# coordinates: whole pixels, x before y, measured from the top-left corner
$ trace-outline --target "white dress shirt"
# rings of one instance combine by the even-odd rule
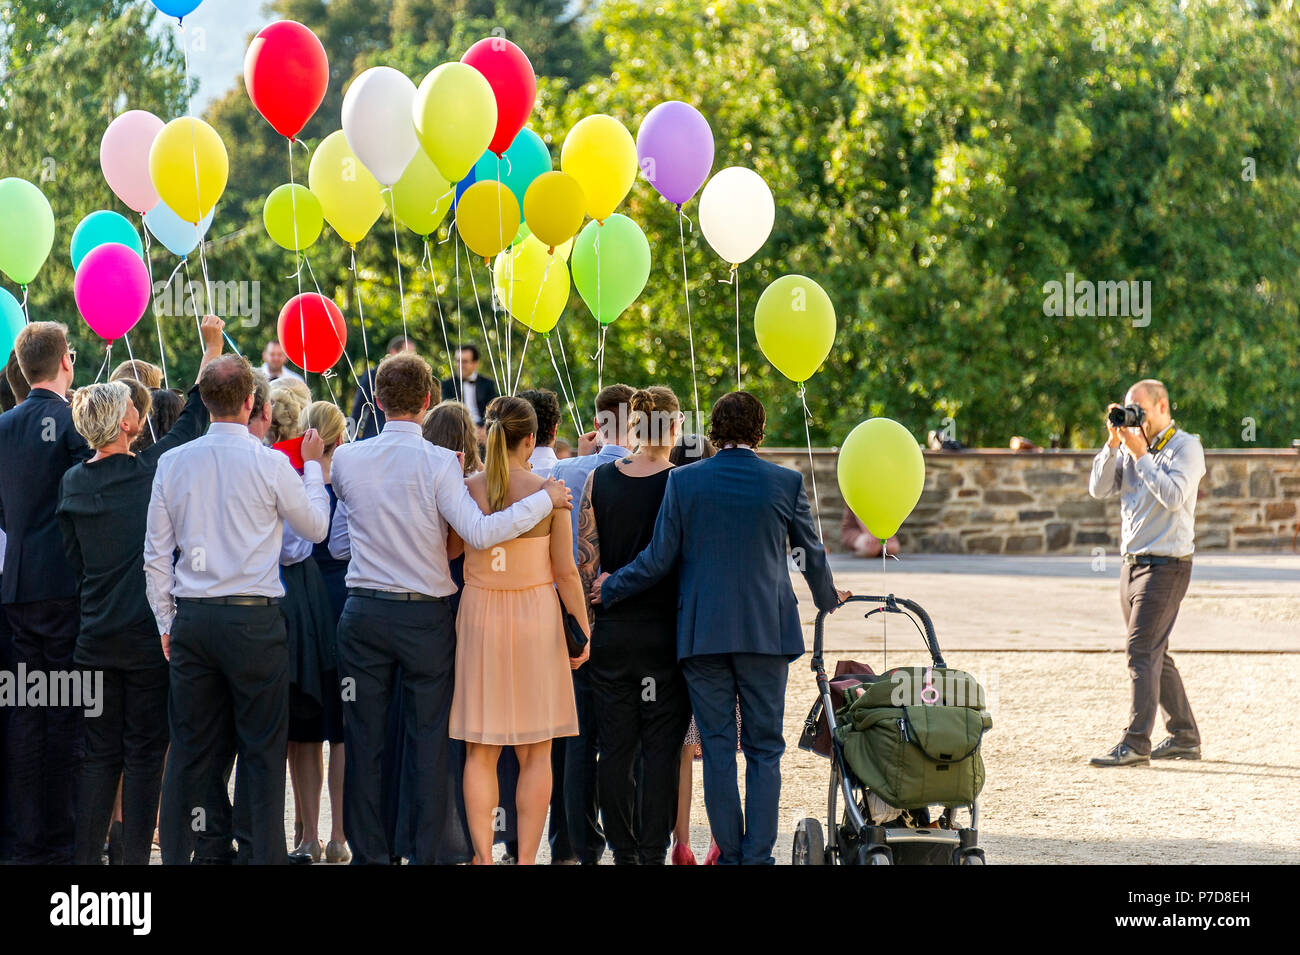
[[[338,500],[328,548],[334,558],[351,559],[345,580],[348,587],[445,597],[457,592],[450,573],[446,549],[448,523],[474,549],[485,549],[526,532],[552,512],[549,494],[540,490],[503,511],[486,516],[466,488],[461,464],[455,453],[424,440],[419,423],[389,419],[380,435],[366,441],[346,444],[334,451],[330,480]]]
[[[279,378],[288,378],[303,381],[302,376],[293,371],[286,365],[283,366],[279,375],[272,375],[266,363],[264,363],[260,370],[266,375],[269,380],[273,381]]]
[[[308,541],[323,541],[329,530],[329,499],[319,462],[307,462],[301,479],[285,455],[252,441],[246,427],[234,423],[214,422],[206,435],[162,455],[153,482],[144,552],[147,595],[161,633],[170,633],[175,614],[175,598],[233,596],[283,597],[279,572],[284,521]],[[173,567],[173,553],[181,552]]]
[[[461,399],[469,411],[472,419],[477,423],[483,420],[482,411],[478,408],[476,383],[478,377],[476,373],[467,379],[461,379]]]
[[[538,445],[530,457],[529,464],[532,472],[543,477],[548,477],[558,460],[553,447]]]

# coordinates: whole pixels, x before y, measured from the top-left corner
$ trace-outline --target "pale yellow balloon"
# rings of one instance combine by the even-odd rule
[[[504,251],[496,257],[493,274],[497,297],[515,319],[538,334],[546,334],[554,328],[569,298],[570,275],[559,246],[552,255],[539,240],[530,235],[512,250]]]
[[[209,124],[197,118],[185,117],[170,121],[155,137],[149,152],[149,169],[151,181],[161,200],[184,221],[198,223],[213,209],[226,188],[229,172],[228,155],[221,137]]]
[[[324,139],[313,154],[309,168],[308,181],[311,191],[319,200],[324,217],[339,236],[350,245],[354,245],[364,237],[380,216],[386,205],[379,183],[354,154],[340,129]]]
[[[414,125],[422,146],[444,177],[452,184],[463,180],[491,142],[496,128],[498,115],[495,96],[486,78],[475,68],[462,62],[443,63],[430,72],[419,85],[412,107]]]
[[[431,235],[438,227],[453,203],[454,191],[425,152],[419,149],[401,176],[392,188],[392,196],[396,213],[400,221],[410,230],[421,236]]]
[[[628,194],[636,177],[638,167],[635,142],[626,127],[616,119],[603,113],[582,118],[567,134],[561,150],[560,169],[576,179],[585,196],[586,214],[601,222],[611,214]]]

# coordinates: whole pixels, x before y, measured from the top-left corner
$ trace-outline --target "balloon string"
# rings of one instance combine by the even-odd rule
[[[810,467],[810,476],[817,521],[819,539],[824,539],[822,528],[819,495],[816,480],[809,425],[812,415],[806,400],[806,383],[800,383],[798,393],[803,407],[806,438]]]
[[[215,314],[211,301],[210,284],[203,244],[201,243],[199,247],[200,259],[200,265],[204,280],[205,288],[207,292],[208,314]],[[232,338],[223,330],[223,338],[230,346],[235,354],[242,356],[242,352]],[[201,338],[201,325],[200,327],[200,340]],[[196,320],[197,318],[197,308],[196,310]]]
[[[95,378],[94,383],[98,384],[109,364],[111,360],[112,347],[112,343],[110,340],[106,345],[106,355],[104,361]]]
[[[129,340],[129,334],[124,334],[123,339],[125,343],[129,358],[134,371],[135,361],[132,349]],[[157,438],[154,429],[152,421],[152,415],[148,415],[145,419],[147,425],[150,431],[151,439],[156,442]]]
[[[303,293],[301,274],[303,258],[297,220],[296,201],[296,186],[294,176],[293,149],[294,139],[287,136],[288,164],[290,182],[291,212],[293,223],[293,238],[295,263],[296,267],[294,276],[296,279],[299,298]],[[305,313],[300,300],[298,309],[300,321],[300,340],[302,348],[302,357],[305,363],[307,348],[305,318]],[[307,374],[305,366],[303,374]]]
[[[551,337],[548,333],[545,338],[553,367],[556,374],[560,389],[565,398],[567,406],[575,427],[575,435],[581,435],[583,432],[575,409],[574,398],[571,394],[565,391],[564,379],[556,362],[554,351],[551,344]]]
[[[736,346],[736,359],[737,391],[743,390],[742,385],[740,314],[740,290],[738,278],[738,264],[732,264],[730,274],[732,283],[735,287]]]
[[[697,430],[701,427],[701,421],[693,337],[693,329],[690,304],[690,298],[683,224],[687,217],[679,210],[679,238],[681,251],[683,274],[683,285],[688,325],[688,338],[690,350],[695,416],[695,426]]]
[[[561,358],[564,366],[565,372],[568,377],[569,387],[572,402],[576,404],[578,396],[572,380],[571,374],[564,345],[564,336],[560,333],[558,340],[560,346]],[[578,434],[584,433],[579,425]]]
[[[160,361],[165,388],[170,389],[161,325],[161,315],[157,305],[157,301],[154,286],[154,277],[151,254],[151,239],[147,225],[144,220],[143,214],[141,214],[142,231],[144,237],[145,255],[150,283],[150,306],[154,316],[158,340]]]
[[[598,347],[596,356],[598,376],[598,392],[603,389],[603,369],[604,361],[605,327],[601,321],[602,308],[601,285],[602,274],[601,263],[601,230],[604,224],[598,221],[598,230],[593,242],[596,255],[597,289],[597,299],[596,318],[598,326]]]
[[[373,414],[374,410],[372,403],[374,399],[374,367],[368,351],[368,343],[359,276],[356,263],[356,247],[352,244],[349,269],[353,275],[353,288],[356,299],[359,319],[363,342],[363,353],[366,361],[367,375],[370,391],[366,393],[362,411],[364,416],[365,408],[371,408],[372,416],[377,422],[377,415]],[[358,431],[361,423],[357,422]]]
[[[514,380],[514,384],[510,392],[512,396],[516,394],[522,377],[524,359],[531,336],[532,327],[537,307],[554,259],[554,252],[548,258],[529,319],[525,341],[521,352],[518,370]],[[513,289],[513,280],[510,287]]]
[[[197,150],[197,139],[192,108],[191,81],[188,48],[188,42],[182,20],[178,18],[178,31],[181,35],[184,57],[186,105],[188,124],[190,134],[195,188],[195,202],[200,221],[194,223],[199,249],[205,286],[205,297],[208,313],[212,315],[212,304],[211,293],[203,251],[203,236],[200,224],[203,217],[202,206],[202,197]]]
[[[21,307],[27,324],[30,324],[30,318],[28,310],[28,289],[27,285],[21,285],[22,296]]]
[[[456,318],[457,358],[462,346],[462,306],[459,261],[459,238],[456,238],[454,247],[455,255],[455,274]],[[452,373],[453,393],[457,401],[463,401],[462,382],[458,368],[454,368]],[[448,239],[452,239],[453,227],[449,225],[448,230]],[[449,364],[453,363],[454,359],[449,359]]]
[[[186,289],[189,293],[196,323],[196,329],[199,333],[201,339],[201,320],[199,314],[199,305],[195,299],[193,286],[196,284],[192,280],[188,264],[188,258],[182,260],[181,265],[185,272],[186,278]]]
[[[441,331],[448,362],[450,380],[455,384],[457,376],[453,363],[453,357],[450,349],[444,314],[441,304],[436,275],[433,270],[433,260],[430,252],[429,237],[425,236],[423,240],[424,252],[422,263],[426,260],[429,264],[428,270],[435,298]]]
[[[498,245],[505,246],[502,216],[501,183],[501,157],[497,156],[497,188],[496,193],[498,208]],[[507,316],[506,325],[506,354],[505,358],[506,374],[505,386],[509,386],[512,379],[512,323]],[[494,329],[499,343],[501,339],[500,329],[497,322],[498,304],[498,296],[494,290],[495,283],[491,283]],[[507,293],[512,302],[513,276],[513,270],[509,270],[511,279],[510,288]],[[494,276],[490,271],[489,278],[490,283]]]
[[[888,613],[882,613],[882,672],[887,671],[887,623]],[[887,564],[886,554],[887,550],[887,541],[882,543],[882,550],[881,554],[882,562],[882,583],[885,577]],[[882,592],[889,593],[887,589]]]
[[[485,346],[489,335],[481,306],[474,269],[473,260],[467,247],[467,270],[470,275],[474,295],[474,299],[480,322],[484,332]],[[498,371],[498,365],[493,359],[493,372],[496,379],[508,385],[508,379],[503,379]],[[492,358],[492,350],[488,346],[489,357]],[[484,413],[485,409],[480,409],[480,414]],[[498,338],[498,346],[501,344]]]
[[[342,350],[343,358],[347,363],[353,379],[357,386],[360,393],[365,394],[364,389],[345,347]],[[303,261],[307,268],[309,276],[317,293],[323,298],[325,297],[317,281],[311,268],[309,259],[304,253]],[[346,418],[348,413],[343,409],[328,382],[329,378],[333,376],[332,369],[328,369],[321,375],[325,379],[335,404]],[[336,338],[341,345],[345,344],[339,339],[337,329],[335,329]],[[364,405],[370,405],[367,400]]]
[[[404,289],[399,238],[398,233],[397,214],[395,208],[395,199],[391,185],[385,190],[389,193],[390,206],[392,213],[392,217],[395,257],[399,287],[399,301],[402,313],[404,341],[409,341],[407,322],[407,312],[404,299]]]

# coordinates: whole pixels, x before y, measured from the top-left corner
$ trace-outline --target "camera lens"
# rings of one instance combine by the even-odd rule
[[[1126,409],[1117,407],[1111,409],[1108,415],[1109,422],[1115,427],[1124,427],[1126,418]]]

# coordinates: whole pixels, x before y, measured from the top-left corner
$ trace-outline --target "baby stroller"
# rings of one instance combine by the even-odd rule
[[[983,733],[991,727],[982,689],[970,674],[946,669],[930,618],[918,603],[893,596],[853,596],[848,601],[879,604],[864,615],[864,619],[878,613],[901,614],[918,628],[930,652],[932,667],[894,668],[876,676],[868,666],[841,660],[833,678],[827,675],[823,661],[824,610],[817,615],[811,665],[820,693],[806,721],[799,745],[831,760],[826,831],[817,818],[805,818],[796,826],[792,859],[795,865],[985,865],[984,851],[977,846],[978,806],[976,798],[985,778],[979,747]],[[957,813],[969,814],[966,827],[958,824]],[[841,815],[836,809],[841,797],[845,806]]]

